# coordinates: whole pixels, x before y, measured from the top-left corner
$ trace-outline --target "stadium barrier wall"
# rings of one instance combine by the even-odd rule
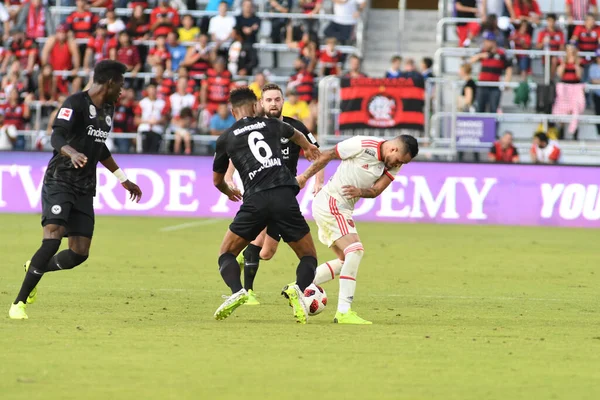
[[[415,162],[404,167],[389,188],[378,199],[363,199],[357,204],[355,215],[357,220],[401,222],[561,226],[600,228],[600,167],[441,163]],[[149,155],[116,155],[116,159],[131,180],[139,184],[145,195],[140,204],[128,202],[126,192],[111,173],[102,167],[98,168],[98,186],[95,201],[96,212],[100,215],[122,215],[196,217],[233,217],[240,204],[229,202],[212,184],[212,157]],[[40,196],[44,173],[50,153],[38,153],[0,152],[0,213],[39,213],[41,209]],[[298,197],[303,212],[309,219],[314,177]],[[330,177],[338,165],[333,161],[326,170],[326,178]],[[300,160],[299,171],[309,166],[307,160]]]

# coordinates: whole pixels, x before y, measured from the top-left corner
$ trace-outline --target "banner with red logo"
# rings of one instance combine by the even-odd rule
[[[339,129],[342,133],[355,135],[360,134],[382,134],[381,130],[408,129],[424,130],[424,103],[425,93],[423,82],[415,83],[411,78],[342,78],[340,84],[340,92],[341,100],[339,120]]]

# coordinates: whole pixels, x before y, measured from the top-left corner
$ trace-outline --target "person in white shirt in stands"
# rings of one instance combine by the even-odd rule
[[[17,136],[17,128],[13,125],[4,125],[4,111],[0,109],[0,151],[7,150],[13,150],[13,145],[16,140]]]
[[[334,175],[315,197],[312,204],[312,213],[319,230],[319,240],[333,250],[337,258],[319,266],[316,272],[314,283],[318,285],[333,279],[335,275],[340,275],[340,286],[337,311],[333,322],[344,324],[372,324],[357,315],[351,308],[355,293],[357,272],[364,252],[352,215],[356,204],[361,198],[374,198],[380,195],[392,182],[402,166],[410,162],[418,153],[418,144],[415,138],[408,135],[402,135],[391,140],[385,140],[381,138],[362,136],[356,136],[338,143],[334,149],[323,151],[318,159],[305,171],[297,177],[300,187],[304,187],[307,180],[321,170],[333,159],[342,159]]]
[[[326,28],[324,32],[325,37],[335,37],[338,41],[339,44],[347,44],[353,40],[354,28],[358,21],[362,12],[366,5],[366,0],[332,0],[334,4],[333,11],[334,17]]]
[[[181,150],[181,145],[183,140],[185,146],[184,151],[185,154],[191,154],[191,134],[188,124],[187,118],[181,118],[181,111],[186,108],[195,111],[198,107],[197,97],[187,92],[188,86],[187,78],[179,78],[177,82],[177,87],[176,92],[169,97],[169,104],[172,118],[171,123],[171,129],[175,136],[174,147],[174,153],[179,154]]]
[[[138,127],[138,132],[143,135],[143,153],[157,153],[159,150],[166,124],[167,118],[169,114],[169,109],[168,104],[165,100],[157,98],[157,89],[155,84],[151,83],[147,86],[147,96],[139,102],[138,106],[135,111],[135,122]]]
[[[236,20],[232,15],[227,15],[228,8],[228,4],[225,0],[220,2],[218,9],[219,14],[212,17],[209,22],[208,33],[215,44],[215,48],[220,50],[226,52],[232,41],[234,29],[236,25]]]
[[[544,133],[540,132],[535,134],[531,151],[531,158],[533,163],[544,164],[558,164],[561,160],[561,150],[557,142],[553,140],[549,140],[548,136]]]

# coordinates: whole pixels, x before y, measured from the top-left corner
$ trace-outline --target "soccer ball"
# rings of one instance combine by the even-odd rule
[[[309,312],[309,315],[314,316],[320,314],[325,308],[327,304],[327,295],[323,288],[313,283],[306,288],[304,292],[304,301]]]

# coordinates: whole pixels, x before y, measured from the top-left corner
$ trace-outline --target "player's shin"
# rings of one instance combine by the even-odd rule
[[[322,264],[317,267],[314,282],[316,285],[320,285],[334,279],[334,277],[340,275],[341,270],[343,265],[343,261],[339,259],[335,259]]]
[[[262,248],[253,244],[249,244],[245,250],[243,254],[244,258],[244,288],[247,290],[253,290],[253,283],[259,267],[260,256],[260,252]]]
[[[310,256],[303,256],[300,260],[296,273],[296,283],[302,292],[312,283],[315,277],[315,272],[317,265],[317,258]]]
[[[218,260],[219,268],[221,275],[225,283],[229,286],[233,293],[240,291],[243,287],[241,282],[240,269],[239,265],[236,260],[235,256],[231,253],[225,253],[220,256]]]
[[[46,272],[50,272],[54,271],[71,269],[81,264],[87,260],[88,256],[86,255],[81,255],[76,253],[70,249],[68,249],[59,253],[52,257],[48,263],[46,268]]]
[[[350,310],[352,302],[353,301],[356,287],[356,279],[359,266],[364,254],[364,250],[362,245],[359,241],[350,245],[344,250],[345,260],[341,269],[338,303],[338,312],[345,314]]]
[[[21,302],[25,303],[31,292],[37,285],[46,271],[45,269],[49,261],[59,249],[61,241],[57,239],[44,239],[41,246],[31,259],[30,265],[18,295],[14,302],[14,304]]]

